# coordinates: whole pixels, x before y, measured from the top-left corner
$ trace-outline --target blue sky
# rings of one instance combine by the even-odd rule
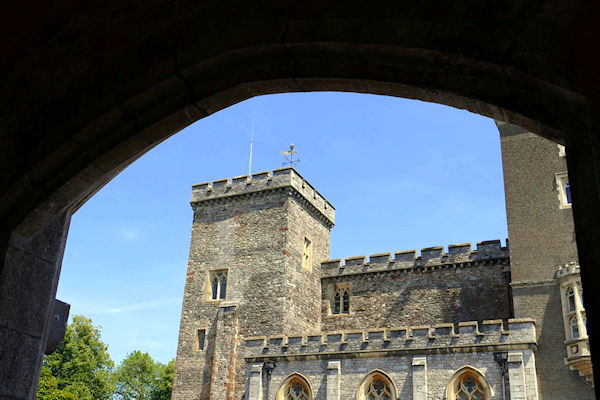
[[[71,304],[71,315],[84,314],[102,327],[102,335],[114,361],[118,362],[134,349],[149,352],[155,360],[166,362],[175,356],[193,213],[189,205],[192,184],[246,174],[253,114],[255,118],[253,173],[282,167],[281,152],[294,143],[300,159],[297,169],[336,209],[336,225],[331,232],[331,259],[494,239],[505,239],[507,235],[499,135],[492,120],[468,112],[430,103],[384,96],[324,92],[261,96],[235,105],[201,120],[162,143],[125,170],[76,212],[72,220],[57,297]]]

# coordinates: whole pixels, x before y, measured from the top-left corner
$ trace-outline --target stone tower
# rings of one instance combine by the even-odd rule
[[[515,318],[534,318],[538,336],[538,348],[536,355],[541,399],[595,399],[594,390],[580,374],[591,378],[591,363],[585,326],[585,313],[582,307],[581,294],[567,298],[565,288],[579,277],[577,264],[578,260],[564,149],[556,144],[514,125],[496,122],[500,131],[510,249],[511,284]],[[575,333],[571,332],[570,321],[574,321]]]
[[[320,262],[329,258],[329,235],[334,222],[334,208],[305,180],[292,167],[278,170],[200,184],[193,186],[191,204],[194,214],[189,259],[181,319],[173,393],[173,400],[220,399],[239,399],[244,395],[246,371],[243,348],[246,337],[269,336],[282,333],[304,334],[320,327],[321,311],[318,299],[321,295],[320,276]]]

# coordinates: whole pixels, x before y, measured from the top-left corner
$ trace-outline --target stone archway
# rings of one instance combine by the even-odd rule
[[[264,93],[323,90],[353,91],[407,97],[451,105],[522,126],[531,131],[567,145],[583,281],[591,290],[600,280],[596,267],[600,254],[600,210],[600,141],[594,132],[600,126],[596,72],[586,55],[593,46],[588,36],[597,31],[592,6],[584,2],[528,4],[516,1],[493,3],[469,0],[436,4],[421,2],[398,4],[345,3],[345,7],[316,1],[304,2],[300,10],[297,5],[280,3],[267,6],[244,2],[163,3],[157,2],[82,5],[44,5],[34,10],[14,2],[12,11],[6,13],[3,83],[2,143],[0,147],[2,270],[0,281],[0,337],[8,350],[0,365],[0,382],[22,382],[16,386],[0,386],[0,395],[19,399],[32,398],[48,328],[70,214],[127,165],[161,141],[195,121],[236,102]],[[596,318],[590,318],[590,334],[595,344]],[[594,304],[585,304],[591,315],[597,315]]]

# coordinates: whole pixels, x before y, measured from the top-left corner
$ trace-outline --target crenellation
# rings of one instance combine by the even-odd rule
[[[503,248],[502,248],[500,240],[491,240],[487,241],[483,241],[477,242],[477,254],[479,259],[490,258],[497,257],[497,254],[501,253]]]
[[[357,397],[357,393],[365,394],[376,378],[390,378],[389,397],[419,400],[464,397],[455,384],[469,374],[478,381],[486,399],[498,399],[501,393],[515,399],[537,400],[536,371],[543,371],[539,376],[556,376],[567,383],[565,391],[550,380],[540,381],[544,399],[564,398],[563,393],[573,391],[579,399],[590,393],[569,369],[576,368],[588,378],[592,375],[586,336],[563,342],[562,317],[577,316],[578,331],[569,331],[568,320],[564,327],[567,338],[585,332],[585,314],[550,312],[566,300],[581,304],[580,285],[565,295],[563,286],[575,284],[579,274],[577,260],[559,242],[574,239],[568,223],[563,240],[551,235],[545,243],[539,242],[538,231],[549,221],[546,215],[537,219],[543,224],[526,222],[517,234],[512,271],[508,245],[496,240],[441,246],[333,260],[327,259],[334,209],[306,180],[290,167],[193,185],[194,222],[174,387],[174,400],[246,398],[250,400],[286,397],[295,374],[308,385],[304,397],[333,400]],[[205,281],[207,270],[222,270],[228,270],[227,296],[217,308],[203,293],[213,291]],[[197,351],[197,329],[207,330],[205,351]],[[523,285],[523,268],[544,280]],[[538,339],[533,319],[510,319],[515,315],[535,318],[545,330]],[[213,318],[216,309],[230,312],[231,321]],[[542,195],[526,197],[536,211]],[[556,201],[556,187],[547,187],[548,199]],[[556,218],[555,204],[547,204],[548,216]],[[508,355],[508,379],[501,362]],[[522,247],[532,237],[535,248]],[[567,346],[567,366],[563,365],[565,342]],[[509,231],[515,236],[514,224],[509,219]],[[516,200],[507,196],[507,207]],[[235,310],[239,324],[231,319]],[[541,258],[537,247],[545,248]],[[538,359],[545,368],[535,367]],[[545,183],[557,183],[549,177]],[[544,363],[553,361],[548,370]],[[235,300],[235,307],[225,306]]]
[[[338,259],[321,262],[323,277],[332,277],[338,275],[346,275],[360,273],[375,273],[385,271],[393,271],[404,270],[408,272],[431,272],[449,267],[454,268],[460,268],[497,265],[508,261],[508,247],[502,247],[499,240],[477,242],[477,249],[473,250],[470,243],[449,245],[448,252],[444,252],[443,246],[430,247],[421,249],[421,254],[417,257],[416,250],[410,250],[393,253],[395,258],[391,259],[391,253],[381,253],[370,255],[368,263],[365,256],[349,257],[344,259],[344,264]]]
[[[408,250],[394,253],[394,260],[398,262],[414,262],[417,256],[416,255],[416,249],[412,249],[414,250]]]
[[[344,267],[348,267],[358,265],[364,265],[366,261],[366,256],[356,256],[358,257],[354,257],[346,258],[345,261]]]
[[[388,265],[391,261],[391,253],[387,252],[389,253],[382,253],[374,254],[369,256],[369,263],[372,264],[387,263]]]
[[[452,255],[455,254],[461,254],[471,253],[472,249],[472,247],[471,243],[465,243],[461,244],[457,244],[449,245],[448,248],[448,254]]]
[[[494,320],[459,322],[459,332],[455,333],[452,324],[436,324],[436,325],[326,332],[319,335],[307,335],[297,336],[295,341],[287,341],[281,336],[270,337],[246,338],[245,357],[248,362],[255,362],[263,357],[275,358],[297,358],[333,355],[342,357],[346,353],[354,353],[359,352],[366,356],[370,353],[378,354],[382,352],[434,354],[487,351],[505,351],[513,349],[535,349],[537,345],[534,320],[528,319],[510,319],[508,331],[503,329],[501,321]]]
[[[251,181],[256,184],[257,183],[262,183],[261,181],[265,180],[267,181],[272,179],[271,172],[269,171],[262,171],[264,172],[253,173],[251,177]]]
[[[220,199],[230,199],[249,194],[265,194],[272,190],[284,188],[291,188],[301,199],[305,201],[326,221],[331,229],[334,223],[335,208],[317,191],[296,171],[290,167],[273,170],[271,174],[267,171],[258,173],[251,176],[247,175],[238,176],[231,179],[227,178],[199,184],[192,186],[191,204]]]
[[[433,247],[423,248],[421,250],[421,259],[424,261],[428,261],[432,259],[441,259],[444,254],[443,250],[444,250],[443,246],[435,246],[437,247]]]

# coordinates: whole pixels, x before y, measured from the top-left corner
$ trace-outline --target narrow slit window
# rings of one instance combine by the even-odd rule
[[[205,338],[206,334],[205,329],[199,329],[197,330],[196,341],[196,350],[199,351],[203,351],[205,346]]]
[[[311,271],[312,269],[312,243],[309,239],[305,237],[304,239],[303,254],[302,264],[303,268],[308,270]]]

